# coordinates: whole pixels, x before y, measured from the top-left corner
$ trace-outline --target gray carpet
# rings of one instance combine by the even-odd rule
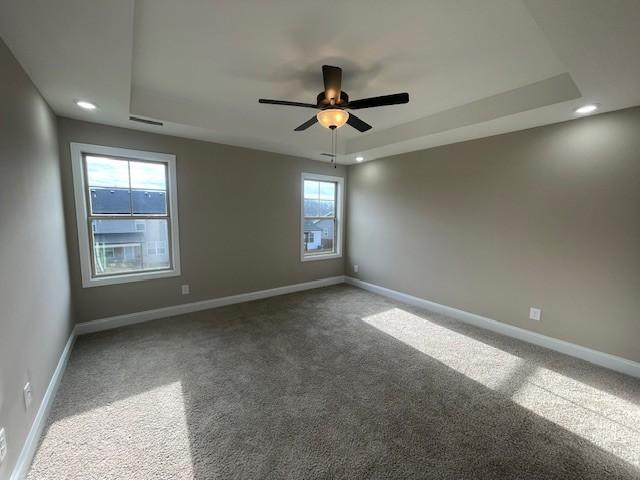
[[[417,310],[352,287],[342,285],[196,313],[79,337],[28,478],[33,479],[399,479],[640,479],[640,381],[559,354],[468,326],[426,311]]]

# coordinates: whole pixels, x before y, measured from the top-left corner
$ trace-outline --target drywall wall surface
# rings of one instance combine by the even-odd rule
[[[640,107],[557,124],[380,159],[349,167],[348,182],[347,274],[375,284],[625,358],[640,362]],[[529,320],[529,307],[542,308],[541,322]],[[359,273],[353,271],[353,264],[359,264]]]
[[[345,177],[346,167],[265,152],[127,129],[113,127],[59,117],[59,140],[63,175],[73,290],[79,322],[299,283],[344,274],[344,258],[307,262],[300,262],[301,172],[309,172]],[[176,158],[181,266],[182,276],[116,285],[82,288],[69,146],[71,142],[85,143],[173,154]],[[182,296],[180,287],[189,283],[191,294]]]
[[[4,43],[0,39],[0,427],[5,429],[7,441],[7,457],[0,467],[0,479],[8,479],[14,467],[70,333],[73,321],[59,161],[55,116]],[[28,410],[23,403],[23,387],[28,381],[31,385],[32,402]]]

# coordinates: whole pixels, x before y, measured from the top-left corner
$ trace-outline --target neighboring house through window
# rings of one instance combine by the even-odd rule
[[[305,261],[342,257],[342,219],[344,188],[343,178],[313,174],[302,173],[302,235],[301,260]]]
[[[83,287],[120,283],[180,275],[176,186],[175,156],[171,155],[91,145],[71,143],[77,221],[79,233]]]

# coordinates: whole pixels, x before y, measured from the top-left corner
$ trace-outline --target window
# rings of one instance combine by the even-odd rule
[[[343,178],[302,173],[302,215],[301,228],[302,232],[301,261],[307,261],[342,257],[342,216],[344,187]]]
[[[83,287],[114,284],[180,275],[175,163],[175,157],[171,155],[73,143],[71,147],[76,210],[79,235]]]

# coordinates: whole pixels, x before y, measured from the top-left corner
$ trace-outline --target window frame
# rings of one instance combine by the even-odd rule
[[[300,197],[300,256],[301,262],[305,262],[323,260],[342,258],[343,254],[343,245],[344,207],[345,189],[343,177],[331,176],[319,174],[302,172],[301,177],[300,186],[301,190]],[[335,246],[335,251],[331,253],[305,253],[304,246],[304,225],[305,221],[304,206],[304,180],[331,182],[336,184],[335,228],[335,238],[334,242]]]
[[[72,166],[73,183],[82,283],[82,288],[120,284],[177,276],[181,275],[179,239],[179,229],[176,170],[176,159],[175,155],[105,146],[70,142]],[[167,167],[167,215],[155,218],[167,219],[168,227],[168,247],[170,254],[170,268],[165,269],[100,276],[93,276],[93,251],[90,239],[92,234],[89,224],[92,215],[89,210],[88,187],[86,177],[84,157],[87,155],[104,156],[129,160],[165,163]],[[145,215],[126,215],[122,218],[139,219]],[[147,219],[154,215],[146,215]]]

